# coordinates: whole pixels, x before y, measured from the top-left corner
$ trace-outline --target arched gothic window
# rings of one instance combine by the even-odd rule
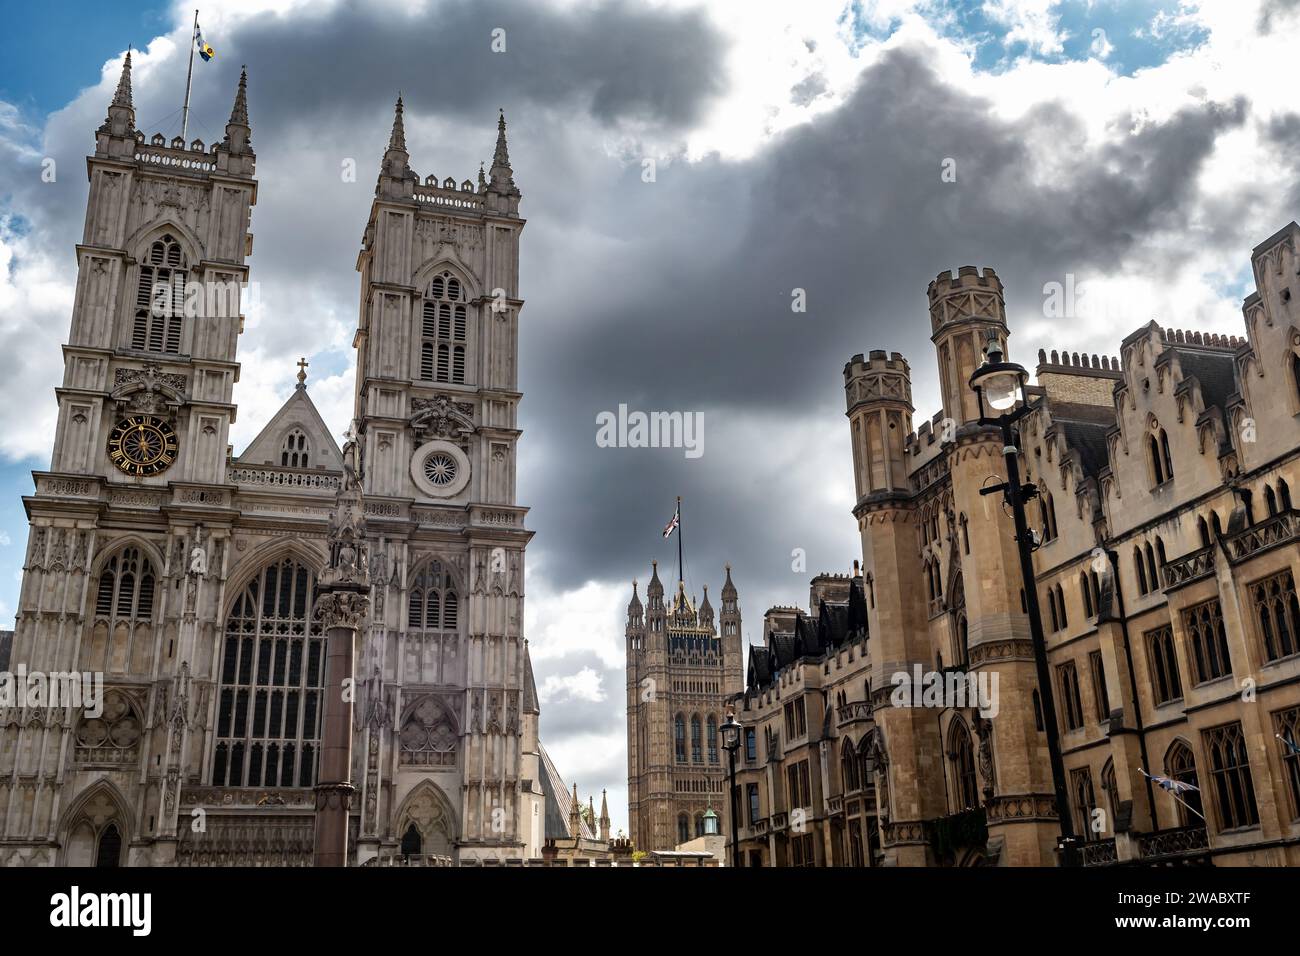
[[[1194,757],[1189,747],[1182,740],[1176,740],[1167,751],[1165,758],[1165,773],[1169,778],[1199,789],[1186,790],[1178,794],[1176,802],[1180,827],[1204,825],[1203,817],[1196,814],[1203,814],[1202,800]]]
[[[111,823],[101,832],[97,844],[95,866],[99,868],[118,868],[121,864],[121,858],[122,840],[120,832],[115,823]]]
[[[687,842],[691,839],[690,820],[689,816],[685,812],[678,815],[678,843],[682,844]]]
[[[702,735],[702,730],[701,721],[699,715],[693,715],[691,719],[691,759],[693,763],[703,763]]]
[[[420,376],[422,380],[462,384],[465,382],[468,335],[467,308],[463,286],[450,272],[443,272],[431,281],[424,300],[421,333],[421,354]]]
[[[152,244],[139,268],[131,347],[137,350],[179,355],[181,344],[181,332],[184,313],[186,265],[180,244],[171,234],[165,234]]]
[[[1114,834],[1114,824],[1118,813],[1119,799],[1115,769],[1113,759],[1108,759],[1103,767],[1101,775],[1101,787],[1106,798],[1109,815],[1109,828]]]
[[[1148,586],[1150,591],[1156,591],[1160,589],[1159,579],[1156,560],[1151,544],[1149,542],[1144,545],[1146,564],[1147,564]]]
[[[1279,504],[1281,510],[1289,512],[1292,508],[1289,487],[1285,479],[1279,477],[1278,484]]]
[[[707,740],[708,763],[715,765],[719,763],[718,742],[718,724],[716,715],[709,714],[707,721]]]
[[[148,620],[152,618],[155,583],[155,575],[147,556],[143,555],[138,547],[131,546],[125,548],[108,560],[101,571],[97,590],[95,610],[96,616],[120,620]]]
[[[1093,596],[1091,592],[1090,582],[1088,578],[1087,572],[1080,572],[1080,588],[1082,593],[1085,613],[1085,618],[1090,618],[1094,616]]]
[[[309,467],[310,447],[307,437],[300,429],[294,428],[283,439],[281,449],[281,465],[287,467],[304,468]]]
[[[1147,574],[1142,552],[1140,548],[1135,545],[1133,555],[1140,594],[1144,595],[1148,593],[1150,589],[1148,583]]]
[[[459,601],[452,576],[440,561],[434,560],[425,565],[414,579],[408,597],[408,630],[440,630],[455,631],[458,626]]]
[[[1293,380],[1293,386],[1295,389],[1298,403],[1300,400],[1300,354],[1293,353],[1291,359],[1291,368]]]
[[[686,739],[685,720],[682,714],[675,715],[674,724],[675,758],[678,763],[682,763],[686,762]]]
[[[404,858],[420,856],[422,847],[422,837],[415,823],[412,822],[403,835],[400,846],[401,853]]]
[[[1206,548],[1210,546],[1211,542],[1208,524],[1203,516],[1197,516],[1197,529],[1200,542],[1202,548]]]
[[[220,670],[220,684],[212,785],[234,787],[311,787],[315,782],[324,677],[324,634],[311,617],[314,574],[294,558],[285,558],[263,568],[236,599],[227,620]]]
[[[1039,496],[1039,509],[1042,528],[1042,538],[1044,543],[1054,540],[1057,536],[1057,525],[1053,499],[1051,494],[1044,485],[1040,485]]]
[[[1202,733],[1210,768],[1211,781],[1221,830],[1258,825],[1259,819],[1245,736],[1239,722],[1213,728]]]
[[[1277,500],[1273,488],[1269,485],[1265,483],[1264,490],[1265,502],[1268,515],[1273,517],[1277,512]]]
[[[979,799],[974,750],[970,735],[963,721],[955,719],[949,738],[949,757],[951,761],[953,784],[953,793],[957,803],[954,809],[958,811],[977,808],[979,804]]]
[[[856,792],[860,786],[859,764],[856,751],[850,740],[845,739],[842,745],[841,758],[841,769],[844,794],[850,794]]]
[[[1161,428],[1148,437],[1148,448],[1152,478],[1152,487],[1158,486],[1173,478],[1173,468],[1168,439],[1166,430]]]

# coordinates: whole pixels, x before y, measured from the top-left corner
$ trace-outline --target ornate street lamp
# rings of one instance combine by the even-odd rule
[[[1031,411],[1024,395],[1028,374],[1021,365],[1003,361],[1003,353],[995,334],[991,334],[985,351],[986,361],[972,375],[969,382],[979,401],[979,424],[997,426],[1001,432],[1008,481],[979,489],[981,496],[1001,491],[1013,514],[1027,611],[1036,666],[1043,723],[1047,738],[1060,830],[1058,848],[1063,866],[1077,866],[1076,841],[1068,804],[1065,772],[1060,746],[1055,707],[1031,552],[1038,547],[1038,538],[1027,526],[1025,503],[1038,495],[1033,483],[1021,483],[1013,425]]]
[[[731,866],[736,867],[741,865],[738,842],[738,818],[736,780],[736,752],[739,748],[742,726],[736,719],[733,711],[729,711],[726,716],[726,720],[720,727],[723,747],[728,752],[731,844]]]

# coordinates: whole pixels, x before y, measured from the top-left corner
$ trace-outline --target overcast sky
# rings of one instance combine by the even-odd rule
[[[244,63],[260,185],[251,271],[259,292],[240,345],[238,452],[291,393],[299,354],[311,360],[309,392],[337,434],[350,416],[358,281],[354,262],[400,89],[412,166],[418,174],[471,180],[492,151],[497,107],[505,108],[516,181],[523,193],[520,502],[531,507],[526,626],[542,698],[542,734],[563,775],[585,795],[608,788],[615,827],[626,825],[623,623],[632,578],[647,579],[652,557],[674,569],[677,547],[659,536],[681,494],[688,587],[716,594],[729,561],[751,641],[768,605],[805,603],[811,573],[847,570],[858,553],[841,368],[855,352],[900,350],[911,360],[917,426],[939,407],[924,288],[938,272],[966,264],[994,267],[1006,284],[1013,356],[1031,366],[1038,347],[1116,354],[1120,337],[1152,318],[1174,327],[1241,334],[1240,301],[1250,290],[1249,249],[1300,214],[1294,81],[1300,2],[1048,0],[821,2],[313,2],[204,2],[201,23],[218,56],[195,67],[191,136],[219,140]],[[21,12],[0,48],[0,350],[11,362],[0,384],[0,620],[11,625],[27,531],[20,496],[31,491],[30,469],[47,467],[86,195],[85,164],[130,43],[138,127],[177,135],[192,5],[148,3],[123,13],[104,4],[48,4]],[[619,408],[702,414],[704,451],[597,447],[596,415]],[[1043,287],[1073,274],[1095,304],[1087,322],[1044,317]],[[791,311],[793,290],[805,290],[807,312]],[[58,172],[53,184],[40,178],[47,157]]]

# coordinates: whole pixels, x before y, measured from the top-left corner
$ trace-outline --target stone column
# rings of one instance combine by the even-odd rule
[[[353,703],[355,691],[354,672],[357,636],[369,611],[368,589],[338,585],[322,592],[316,603],[315,616],[326,631],[325,679],[320,759],[315,799],[314,865],[318,867],[342,867],[347,865],[348,819],[354,787],[350,781],[351,767]]]

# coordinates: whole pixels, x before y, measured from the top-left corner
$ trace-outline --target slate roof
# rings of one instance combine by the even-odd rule
[[[569,815],[573,804],[572,795],[559,773],[545,748],[538,742],[542,768],[540,783],[544,794],[544,839],[566,840],[574,838],[569,829]],[[595,840],[597,836],[585,819],[581,819],[581,838]]]
[[[1213,352],[1172,345],[1171,350],[1177,354],[1184,378],[1194,376],[1199,383],[1206,408],[1216,407],[1225,412],[1228,401],[1238,390],[1234,358],[1231,352]]]

